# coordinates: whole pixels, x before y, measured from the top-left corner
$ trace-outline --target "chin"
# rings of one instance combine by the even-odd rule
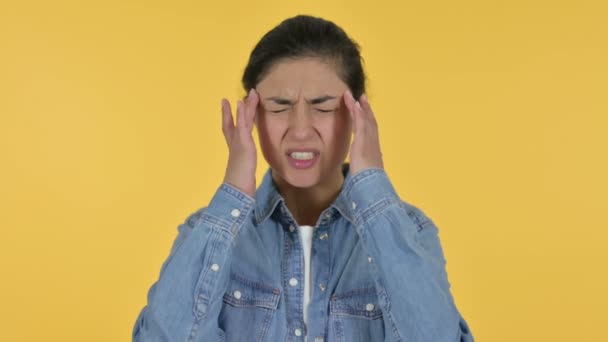
[[[317,174],[311,170],[305,170],[301,171],[293,170],[289,170],[285,176],[285,181],[292,186],[298,188],[309,188],[314,186],[319,183],[319,178]]]
[[[282,166],[284,167],[274,169],[277,176],[284,182],[288,184],[293,187],[300,188],[309,188],[317,185],[320,183],[320,179],[319,170],[315,167],[308,169],[303,169],[299,170],[293,168],[289,165]]]

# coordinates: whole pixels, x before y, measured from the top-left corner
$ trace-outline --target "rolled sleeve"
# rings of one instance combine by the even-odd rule
[[[233,243],[240,230],[251,222],[254,200],[231,185],[224,183],[217,190],[209,204],[188,217],[178,228],[178,235],[174,241],[169,255],[161,267],[158,279],[153,283],[148,291],[146,306],[140,311],[133,328],[132,341],[152,341],[183,340],[193,338],[193,334],[209,337],[219,337],[222,333],[216,323],[221,307],[221,299],[229,277]]]
[[[449,342],[474,341],[469,329],[456,307],[450,291],[450,287],[445,269],[445,261],[435,225],[418,209],[401,201],[385,171],[381,169],[367,169],[345,180],[346,197],[350,203],[350,210],[363,247],[373,261],[369,266],[374,278],[380,305],[386,318],[385,322],[387,331],[393,331],[392,335],[387,336],[387,341],[422,341]]]

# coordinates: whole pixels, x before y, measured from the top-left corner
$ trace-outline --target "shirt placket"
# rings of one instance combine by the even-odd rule
[[[304,273],[304,259],[302,246],[295,221],[282,205],[281,210],[283,222],[287,227],[285,232],[286,236],[284,240],[282,266],[282,279],[284,291],[286,309],[287,327],[287,341],[305,341],[306,333],[306,327],[303,318]]]
[[[309,314],[308,321],[308,342],[323,342],[326,340],[325,333],[327,329],[328,319],[328,296],[327,285],[329,281],[330,269],[330,227],[332,220],[333,212],[330,208],[322,217],[313,235],[311,255],[311,274],[312,280],[310,304],[308,310]]]

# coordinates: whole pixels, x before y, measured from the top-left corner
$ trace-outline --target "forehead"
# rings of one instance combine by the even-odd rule
[[[303,58],[294,60],[282,60],[273,65],[267,74],[257,85],[256,90],[263,95],[267,95],[291,97],[297,97],[301,94],[305,96],[315,96],[319,93],[339,93],[345,91],[347,86],[339,77],[334,66],[325,62],[318,58]]]

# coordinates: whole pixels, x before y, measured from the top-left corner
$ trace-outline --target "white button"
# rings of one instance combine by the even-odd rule
[[[318,285],[320,286],[319,287],[321,291],[325,291],[326,290],[326,286],[322,283]]]
[[[231,211],[231,215],[234,217],[239,217],[240,215],[240,211],[238,209],[234,209]]]
[[[325,217],[328,219],[330,219],[332,215],[331,212],[329,212],[325,214]]]
[[[316,337],[314,341],[315,342],[324,342],[324,339],[321,337]]]
[[[356,205],[357,206],[355,202],[352,202],[352,208],[353,210],[356,209]]]
[[[370,303],[369,302],[366,306],[366,310],[369,311],[375,310],[374,309],[374,305]]]
[[[241,292],[239,290],[235,290],[233,293],[233,295],[236,299],[240,299],[241,297]]]
[[[299,281],[295,278],[291,278],[289,282],[289,284],[293,287],[297,286],[298,282]]]
[[[211,268],[212,270],[213,271],[217,272],[220,268],[218,264],[212,264]]]
[[[319,238],[321,239],[319,240],[327,240],[328,236],[328,234],[326,233],[322,233]]]
[[[294,232],[295,231],[295,227],[292,225],[291,224],[289,228],[290,232]]]
[[[301,336],[302,334],[302,333],[301,329],[297,328],[294,332],[295,336]]]
[[[371,259],[373,258],[368,256],[368,262],[371,263],[373,259]]]

